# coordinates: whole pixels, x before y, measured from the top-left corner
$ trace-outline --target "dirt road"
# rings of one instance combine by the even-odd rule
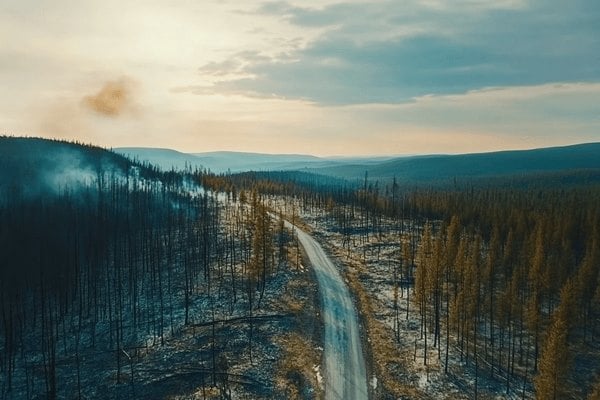
[[[288,227],[294,229],[297,233],[299,240],[316,272],[323,308],[322,312],[324,323],[325,399],[342,399],[349,400],[368,399],[367,383],[364,359],[358,325],[357,313],[348,289],[340,274],[322,248],[309,234],[287,223]]]

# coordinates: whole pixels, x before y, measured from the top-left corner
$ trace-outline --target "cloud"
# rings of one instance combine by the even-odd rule
[[[258,14],[265,14],[279,16],[294,24],[307,27],[323,27],[337,24],[344,18],[349,16],[356,11],[355,6],[351,4],[343,3],[334,4],[321,8],[310,8],[295,6],[287,2],[269,2],[263,4],[258,10]]]
[[[66,0],[5,0],[0,8],[0,37],[12,38],[0,47],[0,119],[4,133],[41,135],[89,141],[108,146],[147,146],[174,147],[184,151],[226,149],[280,152],[297,151],[330,154],[451,151],[492,149],[599,140],[600,116],[598,89],[589,86],[600,83],[600,37],[599,30],[600,2],[593,0],[422,0],[298,0],[265,4],[264,0],[191,2],[187,0],[132,2],[70,2]],[[122,84],[119,75],[130,72],[143,87],[125,80],[125,97],[111,103],[111,84]],[[556,83],[564,83],[563,91],[553,88]]]
[[[125,112],[133,109],[133,101],[135,85],[131,79],[126,77],[119,78],[121,79],[106,82],[96,94],[83,97],[82,104],[85,108],[103,116],[114,118],[120,116]]]
[[[405,131],[414,131],[423,130],[431,132],[446,133],[449,138],[453,138],[459,146],[466,146],[467,140],[460,143],[460,139],[476,133],[482,135],[481,143],[470,143],[471,147],[486,147],[485,138],[497,137],[496,141],[503,141],[516,148],[541,147],[548,145],[599,140],[600,122],[600,83],[568,83],[559,85],[549,84],[530,86],[487,88],[458,95],[426,96],[417,98],[414,102],[401,104],[383,104],[355,105],[333,108],[343,110],[349,115],[357,115],[379,125],[382,131],[389,129],[399,129]],[[440,147],[440,142],[431,142],[432,147]]]
[[[218,62],[208,62],[197,69],[201,76],[207,76],[215,80],[229,80],[241,77],[247,77],[248,75],[245,71],[249,66],[264,63],[270,63],[276,60],[284,60],[289,58],[285,53],[281,53],[276,57],[265,55],[257,51],[242,51],[233,55],[224,61]]]
[[[407,2],[400,8],[396,2],[350,3],[335,4],[320,8],[308,8],[285,2],[266,3],[258,9],[258,13],[279,17],[297,26],[327,28],[317,39],[290,53],[287,59],[254,59],[238,54],[214,67],[234,70],[235,76],[223,72],[213,88],[216,93],[244,93],[256,97],[258,93],[285,98],[309,100],[324,105],[407,102],[424,95],[458,94],[491,86],[517,86],[538,85],[556,82],[596,82],[600,80],[600,37],[596,23],[600,8],[594,0],[576,0],[567,6],[556,0],[485,2],[477,0],[454,1],[452,7],[441,1]]]

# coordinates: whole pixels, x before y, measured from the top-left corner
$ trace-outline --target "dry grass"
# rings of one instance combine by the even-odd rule
[[[397,398],[427,398],[428,396],[414,386],[400,382],[389,372],[402,365],[403,358],[398,347],[393,340],[393,335],[385,324],[374,318],[374,311],[370,297],[360,280],[360,276],[366,274],[366,267],[363,262],[348,258],[348,254],[343,249],[335,248],[330,248],[337,258],[345,261],[347,266],[345,274],[352,292],[357,300],[357,305],[366,329],[369,340],[369,348],[373,363],[374,372],[385,391]]]
[[[194,393],[187,395],[174,395],[165,397],[168,400],[188,400],[192,399],[213,400],[222,399],[221,393],[219,389],[214,387],[207,387],[204,389],[199,389]]]
[[[320,355],[315,350],[314,344],[307,338],[297,333],[290,334],[292,335],[278,337],[276,341],[285,352],[284,356],[280,362],[276,379],[276,385],[285,395],[287,399],[304,399],[308,397],[318,399],[323,398],[323,392],[319,385],[314,367],[319,364]]]
[[[283,352],[276,369],[275,385],[280,393],[287,399],[323,399],[323,391],[319,385],[315,368],[321,363],[322,353],[317,332],[319,326],[317,304],[316,300],[317,294],[315,279],[312,270],[296,265],[296,260],[303,263],[305,258],[301,250],[292,245],[287,249],[291,268],[297,271],[294,278],[288,282],[280,299],[283,310],[293,313],[297,326],[291,333],[277,336],[274,341]]]

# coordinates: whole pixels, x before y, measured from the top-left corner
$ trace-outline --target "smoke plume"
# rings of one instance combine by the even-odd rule
[[[98,114],[114,118],[119,116],[132,107],[134,85],[130,79],[124,77],[118,80],[106,82],[102,88],[94,95],[85,96],[83,99],[83,105],[88,109]]]

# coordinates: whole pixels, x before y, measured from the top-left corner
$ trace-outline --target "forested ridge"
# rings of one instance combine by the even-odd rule
[[[597,185],[598,181],[600,143],[583,143],[567,146],[511,151],[500,151],[484,153],[445,155],[430,155],[396,158],[368,165],[364,164],[345,165],[313,169],[316,172],[351,179],[359,178],[366,171],[374,179],[391,181],[394,176],[399,184],[417,186],[451,186],[455,177],[460,181],[486,186],[490,178],[494,180],[494,184],[502,183],[522,177],[531,178],[534,174],[540,177],[556,175],[572,175],[573,171],[592,172],[593,176],[589,176]],[[529,183],[535,184],[535,179],[529,179]]]

